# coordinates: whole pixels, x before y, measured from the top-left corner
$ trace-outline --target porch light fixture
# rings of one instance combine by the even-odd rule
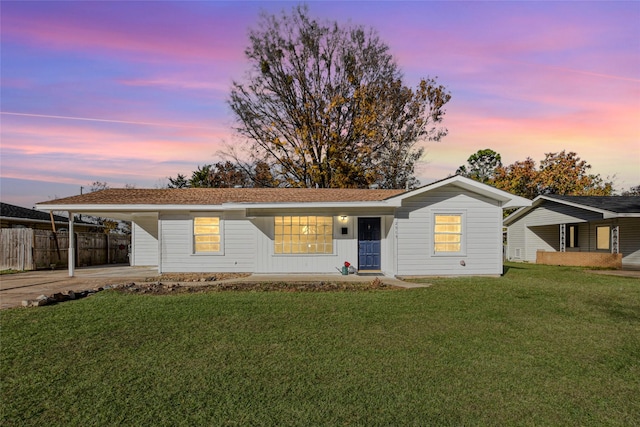
[[[343,223],[346,223],[347,222],[347,218],[349,218],[345,215],[341,215],[340,217],[339,215],[339,221]]]

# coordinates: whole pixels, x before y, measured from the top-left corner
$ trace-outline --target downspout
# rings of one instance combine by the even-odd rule
[[[69,221],[68,234],[69,232],[68,257],[68,267],[69,277],[74,277],[75,263],[75,245],[74,222],[74,214],[70,211],[68,211]]]

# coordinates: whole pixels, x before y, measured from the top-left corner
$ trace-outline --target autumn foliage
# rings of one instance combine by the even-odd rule
[[[306,6],[297,6],[291,13],[278,16],[263,14],[258,26],[250,32],[250,43],[245,52],[250,68],[244,81],[233,81],[229,104],[236,117],[236,132],[247,144],[233,156],[236,161],[243,157],[249,164],[260,161],[269,165],[277,182],[290,187],[366,187],[375,184],[382,188],[401,188],[417,186],[414,169],[424,150],[420,143],[439,140],[448,132],[440,126],[450,94],[433,79],[422,79],[415,89],[404,85],[401,73],[388,48],[373,31],[357,26],[341,26],[336,22],[319,22],[310,17]]]
[[[605,180],[598,175],[590,174],[591,165],[578,157],[576,153],[563,151],[555,153],[546,153],[538,168],[535,161],[528,157],[523,161],[518,161],[510,165],[497,167],[491,184],[496,187],[524,197],[532,199],[539,195],[543,195],[606,196],[611,195],[613,190],[613,183]]]

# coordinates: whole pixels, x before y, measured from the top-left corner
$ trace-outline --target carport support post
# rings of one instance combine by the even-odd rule
[[[68,233],[68,241],[69,239],[68,248],[68,267],[69,277],[73,277],[75,268],[75,245],[74,222],[74,215],[72,211],[68,211],[69,222]]]

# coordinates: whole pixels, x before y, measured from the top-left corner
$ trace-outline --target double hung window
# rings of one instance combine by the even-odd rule
[[[459,254],[463,252],[463,228],[464,226],[462,214],[445,213],[447,214],[434,214],[434,221],[433,239],[434,245],[433,249],[435,254]]]
[[[222,249],[221,242],[221,226],[219,217],[207,217],[203,216],[193,218],[193,252],[197,254],[204,253],[220,253]]]

